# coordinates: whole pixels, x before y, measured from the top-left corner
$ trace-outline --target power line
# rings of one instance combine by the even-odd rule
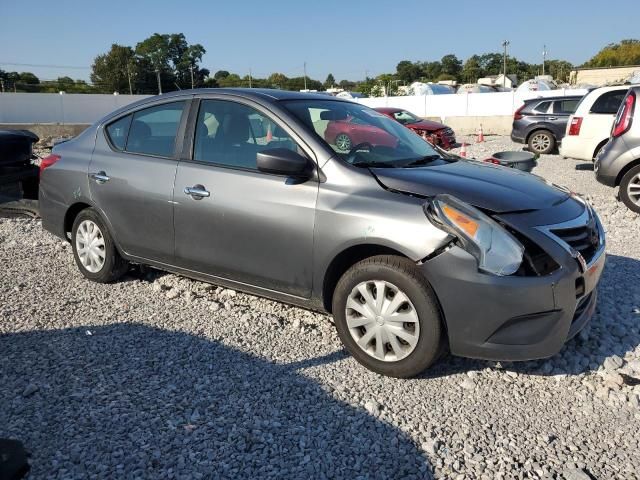
[[[85,70],[92,68],[89,66],[72,66],[64,65],[42,64],[18,63],[6,62],[0,61],[0,65],[18,66],[33,67],[53,68],[70,69],[74,69]]]

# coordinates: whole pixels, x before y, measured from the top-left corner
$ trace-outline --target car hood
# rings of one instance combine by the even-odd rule
[[[443,194],[451,194],[476,207],[498,213],[545,209],[560,204],[570,197],[570,193],[548,184],[545,180],[538,176],[512,169],[473,161],[462,160],[442,165],[413,168],[370,168],[373,174],[384,187],[405,193],[427,197]]]
[[[414,129],[426,130],[430,131],[434,131],[442,129],[447,128],[447,126],[441,123],[433,121],[427,120],[420,120],[420,121],[406,125],[408,127]]]

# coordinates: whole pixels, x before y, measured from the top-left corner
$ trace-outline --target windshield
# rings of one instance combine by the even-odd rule
[[[353,102],[334,100],[294,100],[282,102],[283,106],[305,124],[310,130],[314,132],[334,150],[341,159],[353,165],[371,167],[398,167],[422,165],[430,161],[442,160],[442,156],[426,141],[403,125],[385,115],[365,106]]]
[[[392,114],[396,120],[404,125],[415,123],[421,120],[411,113],[407,111],[401,110],[403,111],[397,111]]]

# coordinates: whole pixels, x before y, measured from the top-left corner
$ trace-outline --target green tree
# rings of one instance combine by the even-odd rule
[[[129,93],[129,77],[134,83],[138,73],[138,66],[133,49],[130,47],[116,44],[112,44],[109,52],[96,56],[92,65],[92,70],[90,76],[91,82],[98,87],[99,90],[110,93],[114,92]]]
[[[442,72],[442,64],[438,61],[433,61],[431,62],[423,62],[421,65],[421,73],[420,78],[424,77],[424,80],[429,81],[435,81],[439,76]]]
[[[273,73],[267,78],[267,82],[271,88],[275,88],[282,89],[286,88],[287,83],[289,79],[284,74],[280,73]]]
[[[397,78],[406,84],[409,84],[416,80],[419,80],[421,75],[421,69],[419,65],[408,60],[402,60],[397,64],[396,68],[396,72]]]
[[[330,73],[329,73],[324,83],[324,87],[327,88],[332,88],[335,84],[336,82],[334,76]]]
[[[477,55],[473,55],[467,59],[462,68],[460,76],[462,82],[469,83],[475,83],[477,79],[483,77],[483,72],[480,63],[480,57]]]
[[[459,79],[462,68],[462,61],[458,59],[456,55],[452,54],[449,54],[442,57],[440,61],[441,69],[441,73],[437,76],[439,77],[443,74],[453,78],[449,79],[455,80]]]
[[[219,70],[215,72],[214,77],[215,80],[220,80],[220,79],[228,77],[230,74],[228,71],[224,70]]]
[[[612,43],[607,45],[588,61],[583,65],[590,67],[604,67],[615,66],[636,65],[640,64],[640,40],[634,39],[626,39],[616,43]]]

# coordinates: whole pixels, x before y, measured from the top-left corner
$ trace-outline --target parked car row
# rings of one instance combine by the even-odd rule
[[[397,377],[415,376],[433,363],[447,346],[456,355],[495,360],[527,360],[554,355],[589,322],[597,303],[597,286],[605,261],[605,234],[595,211],[581,198],[528,173],[449,155],[425,141],[400,122],[409,116],[395,111],[379,112],[357,103],[318,95],[258,89],[206,89],[175,92],[138,101],[106,116],[73,140],[57,145],[41,165],[40,204],[43,228],[70,242],[77,267],[89,281],[114,282],[126,272],[130,263],[143,264],[334,315],[338,336],[355,359],[373,371]]]

